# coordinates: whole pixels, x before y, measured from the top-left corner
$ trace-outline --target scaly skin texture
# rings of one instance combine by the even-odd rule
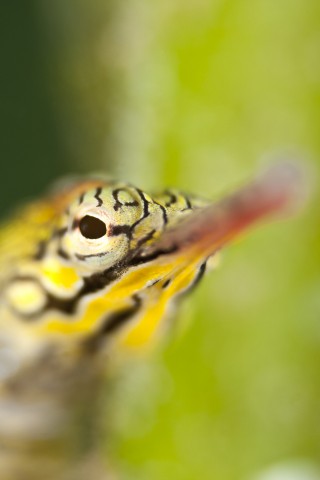
[[[113,353],[149,347],[168,323],[164,321],[174,300],[193,286],[202,278],[209,258],[214,258],[223,245],[260,218],[283,209],[294,195],[295,180],[277,170],[215,205],[210,205],[207,201],[172,190],[152,196],[129,184],[108,180],[88,180],[66,185],[43,200],[28,206],[2,227],[0,239],[0,478],[6,480],[48,478],[62,479],[107,478],[97,453],[100,390],[105,380],[107,359]]]

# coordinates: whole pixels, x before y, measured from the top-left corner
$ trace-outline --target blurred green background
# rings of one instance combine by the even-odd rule
[[[38,1],[2,3],[0,11],[1,90],[0,131],[1,172],[0,206],[2,215],[25,199],[39,195],[54,180],[67,173],[104,171],[129,180],[146,189],[174,186],[215,198],[238,185],[273,157],[300,156],[307,164],[312,177],[317,178],[320,165],[320,0],[161,0],[150,2],[146,0]],[[319,479],[320,449],[320,249],[319,194],[315,183],[312,200],[300,217],[261,228],[226,251],[220,268],[209,275],[178,315],[189,324],[184,333],[175,335],[154,354],[121,374],[114,397],[114,435],[106,448],[121,471],[120,478],[127,480],[312,480]]]

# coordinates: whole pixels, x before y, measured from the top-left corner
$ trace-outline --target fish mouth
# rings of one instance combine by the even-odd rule
[[[201,209],[166,232],[149,247],[144,249],[144,255],[151,256],[154,252],[172,250],[176,253],[187,254],[191,256],[209,257],[217,251],[254,225],[266,219],[292,214],[303,204],[306,181],[303,170],[300,165],[293,162],[281,162],[272,166],[266,171],[243,187],[223,198],[219,201]]]

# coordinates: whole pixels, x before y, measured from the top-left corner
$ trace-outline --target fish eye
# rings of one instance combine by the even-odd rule
[[[79,221],[79,229],[83,237],[90,239],[97,239],[102,238],[106,234],[107,230],[106,224],[101,220],[96,217],[90,215],[86,215]]]

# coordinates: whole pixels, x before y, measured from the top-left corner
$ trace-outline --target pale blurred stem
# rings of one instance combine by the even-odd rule
[[[157,107],[154,103],[157,98],[157,76],[152,76],[145,79],[144,71],[153,60],[153,45],[163,22],[157,15],[160,7],[135,0],[96,0],[90,3],[85,0],[67,2],[59,0],[54,2],[38,3],[42,13],[44,36],[49,44],[47,63],[48,74],[57,114],[57,122],[64,137],[68,156],[73,164],[74,170],[87,172],[100,171],[142,183],[147,180],[152,185],[160,179],[150,145],[158,145],[163,119],[155,122],[154,113],[159,114]],[[152,84],[155,91],[149,92],[148,82]]]

